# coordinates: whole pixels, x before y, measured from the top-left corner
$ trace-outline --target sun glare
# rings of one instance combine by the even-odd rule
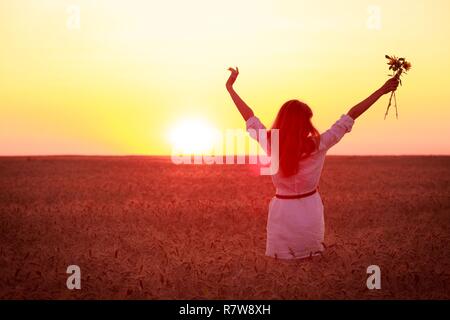
[[[179,154],[192,155],[197,154],[201,155],[210,153],[213,149],[219,135],[219,131],[202,119],[184,119],[174,126],[170,132],[170,140],[174,151]]]

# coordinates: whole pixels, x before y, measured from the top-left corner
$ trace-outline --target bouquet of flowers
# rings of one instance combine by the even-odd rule
[[[386,55],[385,57],[389,60],[387,64],[389,65],[389,71],[390,69],[393,73],[394,74],[388,76],[394,77],[398,79],[400,83],[400,85],[402,85],[401,76],[405,75],[410,70],[412,66],[410,62],[406,61],[406,59],[404,58],[397,58],[396,56],[392,56]],[[392,104],[392,99],[394,99],[394,103],[396,112],[396,117],[398,120],[398,113],[396,97],[396,93],[397,92],[393,91],[390,97],[388,106],[385,115],[385,120],[389,112],[389,110]]]

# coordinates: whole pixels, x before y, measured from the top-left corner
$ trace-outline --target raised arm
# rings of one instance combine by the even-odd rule
[[[348,115],[355,120],[362,114],[372,106],[380,97],[397,89],[399,82],[398,78],[391,78],[379,89],[377,90],[367,98],[349,110]]]
[[[252,110],[240,97],[236,92],[233,87],[234,82],[236,81],[237,77],[239,74],[239,70],[236,66],[236,69],[231,68],[227,69],[231,72],[229,79],[226,83],[226,87],[232,99],[240,113],[246,122],[249,118],[250,118],[254,116],[254,114]]]
[[[321,134],[319,150],[327,150],[338,143],[346,133],[350,132],[354,123],[355,118],[356,119],[368,109],[383,95],[396,90],[400,81],[396,78],[392,78],[385,83],[381,88],[377,90],[371,95],[367,98],[349,110],[348,114],[343,116],[337,121],[332,126],[332,127],[322,134]]]

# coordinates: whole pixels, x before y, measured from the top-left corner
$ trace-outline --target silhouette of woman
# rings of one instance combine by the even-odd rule
[[[290,100],[282,105],[271,129],[279,129],[279,171],[271,177],[277,193],[270,202],[267,225],[266,255],[272,257],[280,259],[300,259],[319,254],[324,250],[324,227],[323,204],[318,191],[318,186],[326,154],[329,149],[340,141],[343,136],[351,130],[355,120],[375,103],[380,97],[397,89],[399,82],[397,78],[392,78],[367,98],[350,109],[347,114],[342,115],[328,130],[321,134],[316,130],[311,121],[313,114],[308,105],[298,100]],[[234,90],[233,86],[239,74],[238,68],[229,68],[231,74],[225,85],[240,113],[246,122],[246,126],[250,133],[266,129],[250,108]],[[251,138],[258,139],[258,135],[253,134]],[[267,133],[270,140],[270,129]]]

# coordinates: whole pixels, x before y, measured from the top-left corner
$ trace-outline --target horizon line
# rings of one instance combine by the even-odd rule
[[[114,157],[118,158],[145,157],[165,157],[169,158],[173,155],[161,154],[33,154],[25,155],[27,154],[11,155],[1,155],[0,153],[0,158],[22,158],[33,157],[40,158],[49,157]],[[327,156],[348,157],[449,157],[450,153],[448,154],[327,154]],[[243,156],[241,155],[228,155],[224,154],[222,155],[215,155],[218,157],[235,156]],[[189,157],[198,156],[213,156],[211,155],[193,155],[184,155]],[[259,156],[257,155],[244,155],[245,157],[252,156]]]

